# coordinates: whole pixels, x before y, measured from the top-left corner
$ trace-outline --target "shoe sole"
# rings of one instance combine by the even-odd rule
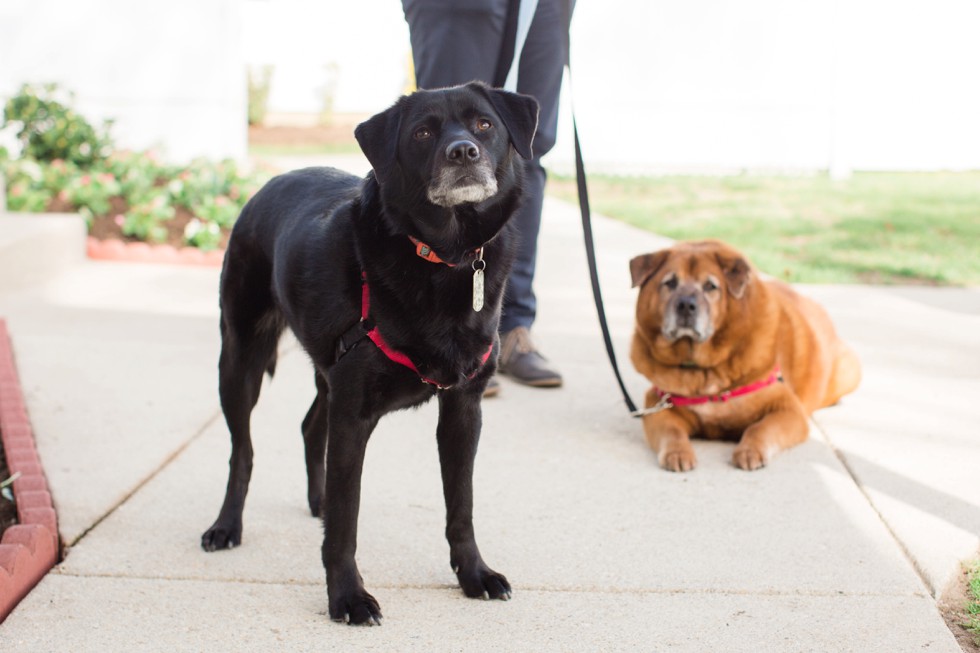
[[[506,375],[511,379],[523,385],[539,388],[554,388],[561,387],[563,382],[561,378],[549,378],[533,380],[524,380],[511,375]]]

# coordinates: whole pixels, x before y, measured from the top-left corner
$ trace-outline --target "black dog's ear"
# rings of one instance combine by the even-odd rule
[[[538,122],[539,106],[537,100],[530,96],[488,87],[484,84],[477,82],[471,82],[468,86],[477,90],[485,95],[490,101],[496,111],[503,121],[510,135],[511,143],[519,155],[528,161],[533,158],[532,145]]]
[[[668,249],[664,249],[656,252],[637,256],[630,260],[630,267],[632,282],[632,287],[642,286],[647,280],[656,274],[666,261],[670,253]]]
[[[382,179],[386,177],[390,168],[396,162],[401,116],[401,99],[390,108],[374,116],[357,126],[354,133],[356,139],[363,152],[371,164],[377,178]]]

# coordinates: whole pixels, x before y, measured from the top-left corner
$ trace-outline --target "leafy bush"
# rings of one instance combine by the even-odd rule
[[[101,130],[96,128],[57,98],[62,94],[54,84],[37,87],[25,84],[4,106],[4,126],[13,123],[19,123],[18,138],[23,146],[23,154],[38,161],[64,160],[80,166],[90,166],[106,157],[112,146],[107,123]],[[73,99],[69,93],[67,101]]]

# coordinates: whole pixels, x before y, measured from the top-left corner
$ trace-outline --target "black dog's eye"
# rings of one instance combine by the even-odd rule
[[[709,279],[704,284],[702,289],[706,292],[710,292],[718,289],[718,286],[713,281]]]
[[[477,130],[482,132],[483,131],[487,131],[492,128],[492,124],[488,119],[482,118],[477,121]]]
[[[421,127],[414,132],[414,138],[419,141],[424,140],[431,138],[432,134],[431,130],[425,127]]]
[[[662,285],[669,290],[675,290],[678,285],[678,281],[676,277],[672,276],[664,280]]]

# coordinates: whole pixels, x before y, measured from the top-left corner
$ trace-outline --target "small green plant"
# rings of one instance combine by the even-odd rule
[[[121,227],[124,234],[141,240],[153,242],[164,242],[167,237],[167,230],[164,223],[174,217],[175,210],[164,193],[160,193],[131,207],[125,214]]]
[[[967,574],[967,602],[966,606],[967,620],[963,625],[973,636],[974,644],[980,648],[980,561],[977,561],[968,567]]]
[[[205,197],[202,201],[192,207],[193,213],[199,218],[207,222],[213,223],[219,227],[231,227],[234,223],[240,211],[239,206],[225,195],[218,195]]]
[[[264,122],[267,110],[268,96],[274,67],[266,65],[257,67],[248,67],[247,76],[248,124],[253,125],[259,125]]]
[[[105,162],[106,169],[116,177],[120,184],[120,194],[125,198],[135,201],[148,195],[161,178],[165,178],[173,174],[156,160],[154,156],[146,152],[117,151],[112,153]]]
[[[42,188],[33,187],[28,181],[22,179],[8,182],[7,197],[7,206],[10,211],[19,212],[40,212],[45,210],[52,198],[51,193]]]
[[[43,211],[53,196],[53,192],[45,187],[43,183],[44,175],[44,168],[35,162],[29,161],[20,164],[10,161],[3,166],[3,175],[6,179],[7,189],[7,206],[9,210],[28,212]]]
[[[109,124],[97,129],[67,105],[73,98],[53,84],[42,85],[38,87],[25,84],[4,106],[3,127],[15,122],[20,125],[17,135],[23,147],[23,154],[38,161],[49,162],[60,159],[82,166],[89,166],[105,158],[111,149],[111,140],[108,134]]]
[[[64,197],[74,205],[82,208],[87,218],[97,215],[103,215],[109,212],[111,208],[111,198],[121,194],[122,187],[115,175],[110,172],[99,172],[94,174],[83,174],[70,180],[66,186]]]
[[[215,249],[220,245],[222,234],[221,229],[216,222],[203,221],[198,218],[193,218],[187,224],[184,231],[184,238],[186,243],[206,251]]]

